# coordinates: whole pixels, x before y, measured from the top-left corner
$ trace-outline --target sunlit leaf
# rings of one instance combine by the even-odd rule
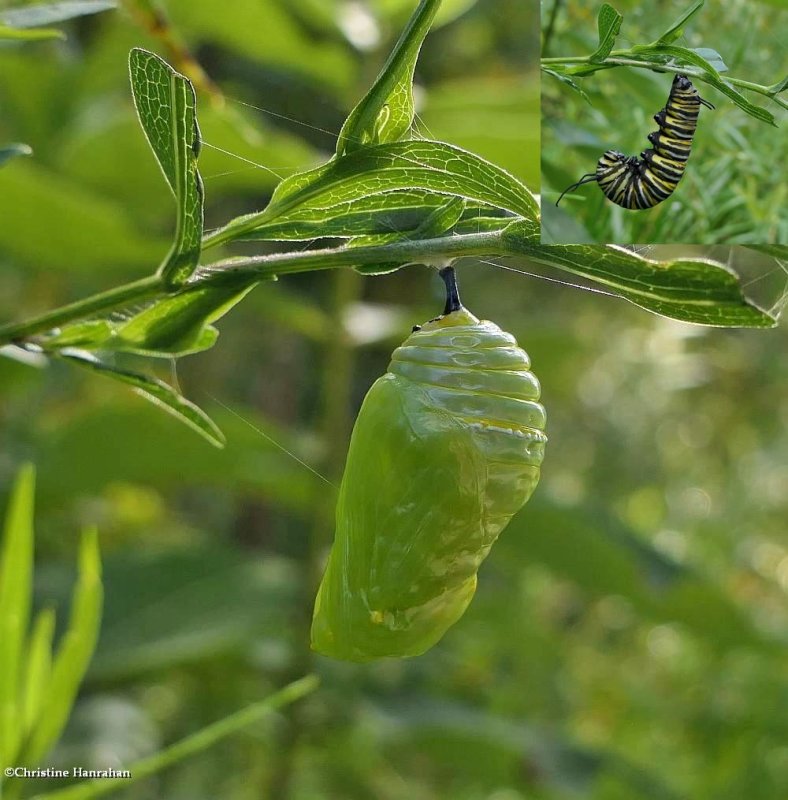
[[[129,62],[131,81],[135,104],[143,130],[176,199],[177,213],[175,239],[171,250],[160,268],[160,273],[169,286],[176,286],[185,282],[195,269],[199,259],[203,225],[203,187],[197,164],[200,147],[200,136],[196,114],[196,96],[190,80],[176,72],[162,59],[150,52],[136,48],[131,51]]]
[[[450,195],[474,204],[483,203],[533,220],[538,217],[538,208],[535,198],[525,186],[507,172],[469,152],[445,143],[421,140],[366,147],[307,172],[287,178],[279,185],[268,207],[261,212],[236,219],[215,234],[206,238],[206,242],[215,243],[254,235],[264,237],[270,224],[276,232],[282,225],[294,223],[315,225],[328,222],[334,215],[354,213],[355,203],[362,202],[366,213],[373,205],[384,215],[396,209],[400,200],[405,200],[405,207],[411,209],[419,191],[442,195],[440,202],[432,201],[430,206],[442,205]]]
[[[421,47],[439,8],[441,0],[421,0],[380,74],[367,94],[352,111],[339,134],[336,150],[338,157],[369,145],[398,141],[410,130],[415,114],[413,95],[413,76]]]

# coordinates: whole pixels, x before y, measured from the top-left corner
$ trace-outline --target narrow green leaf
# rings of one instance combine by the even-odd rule
[[[249,706],[207,727],[154,755],[129,765],[130,778],[109,779],[87,781],[67,788],[36,795],[32,800],[89,800],[128,786],[132,783],[148,777],[181,760],[197,754],[228,737],[269,716],[275,711],[293,703],[316,690],[319,685],[318,677],[310,674],[292,683],[260,702]]]
[[[204,411],[181,395],[166,383],[156,378],[120,368],[102,361],[88,352],[76,349],[63,349],[57,355],[72,362],[134,387],[137,393],[169,413],[205,438],[214,446],[223,447],[225,442],[222,432]]]
[[[365,146],[397,141],[404,137],[410,129],[414,118],[413,81],[416,63],[423,43],[442,0],[421,0],[380,74],[369,91],[349,115],[339,134],[336,151],[339,157]]]
[[[769,94],[775,95],[780,93],[784,91],[788,88],[788,76],[783,78],[783,79],[768,87]]]
[[[196,96],[191,81],[176,72],[162,59],[150,52],[136,48],[131,51],[129,61],[131,83],[135,105],[142,128],[176,200],[177,213],[174,243],[159,271],[169,286],[181,286],[195,270],[199,260],[203,227],[203,187],[197,164],[201,142],[196,113]]]
[[[30,617],[34,544],[33,521],[34,507],[35,473],[33,465],[26,465],[20,472],[13,487],[6,515],[0,565],[0,765],[16,764],[22,731],[18,723],[21,716],[22,655]]]
[[[52,663],[52,643],[55,625],[55,615],[53,609],[44,609],[38,615],[28,645],[25,663],[25,676],[22,705],[23,727],[23,736],[29,736],[41,714],[46,712],[44,701],[46,690],[50,680]]]
[[[65,21],[79,17],[89,15],[116,8],[118,4],[116,0],[68,0],[61,2],[29,4],[23,7],[5,10],[0,12],[0,23],[16,28],[31,28]]]
[[[669,44],[683,35],[685,25],[704,5],[705,0],[698,0],[689,8],[660,36],[656,43],[663,44]]]
[[[414,140],[366,147],[307,172],[290,177],[278,186],[268,207],[261,212],[234,220],[221,230],[206,239],[206,243],[240,239],[255,231],[264,237],[267,225],[309,221],[326,221],[327,210],[337,206],[343,213],[353,212],[355,202],[369,203],[369,197],[399,191],[421,190],[443,195],[442,204],[450,194],[474,204],[483,203],[525,218],[536,219],[539,214],[536,200],[527,188],[509,173],[471,153],[448,144],[426,140]],[[398,195],[388,194],[393,206]]]
[[[11,143],[0,148],[0,166],[14,157],[25,155],[31,155],[33,151],[28,145],[19,143]]]
[[[521,223],[514,223],[506,229],[505,240],[512,254],[526,255],[530,260],[549,265],[594,281],[636,305],[654,313],[681,321],[712,326],[766,328],[775,327],[776,320],[745,297],[738,276],[722,264],[702,259],[678,259],[667,261],[650,260],[618,246],[556,245],[548,246],[539,244],[534,232]]]
[[[0,40],[35,41],[53,39],[66,39],[65,34],[56,29],[44,28],[31,29],[29,30],[16,28],[4,25],[0,23]]]
[[[561,69],[542,67],[542,72],[543,72],[555,78],[568,86],[582,96],[585,101],[591,104],[590,98],[583,88],[574,80]]]
[[[731,99],[735,104],[749,115],[773,126],[778,127],[775,118],[770,112],[763,108],[752,103],[739,92],[720,78],[715,78],[709,74],[700,78],[705,82],[713,87]]]
[[[82,533],[78,563],[78,577],[72,596],[69,625],[60,642],[53,664],[43,703],[46,712],[41,715],[29,741],[25,754],[25,762],[36,762],[42,759],[59,738],[66,724],[81,683],[93,654],[99,633],[103,600],[103,590],[101,578],[101,566],[97,532],[92,528]]]
[[[593,63],[601,63],[606,59],[612,50],[622,25],[623,17],[617,10],[607,3],[603,3],[599,11],[598,18],[599,45],[596,51],[590,56],[589,60]]]

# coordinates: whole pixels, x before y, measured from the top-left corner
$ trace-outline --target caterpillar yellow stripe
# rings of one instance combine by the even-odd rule
[[[627,209],[648,209],[667,199],[675,190],[684,173],[690,154],[701,105],[714,109],[713,105],[699,96],[697,90],[685,75],[677,74],[674,79],[666,106],[653,117],[660,128],[647,136],[653,147],[643,151],[639,157],[625,155],[617,150],[608,150],[599,159],[595,172],[587,174],[563,192],[556,202],[556,206],[565,194],[586,183],[595,182],[609,200]]]

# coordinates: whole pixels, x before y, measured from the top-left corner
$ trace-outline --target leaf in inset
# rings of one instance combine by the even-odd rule
[[[224,447],[225,441],[222,432],[204,411],[181,395],[169,385],[159,379],[115,366],[100,360],[88,352],[76,349],[66,349],[57,353],[60,357],[134,387],[137,393],[169,413],[205,438],[216,447]]]
[[[421,0],[377,79],[369,91],[349,115],[339,134],[336,151],[339,157],[366,146],[400,140],[410,129],[414,118],[413,81],[414,73],[421,47],[439,8],[441,0]]]
[[[130,52],[129,64],[132,89],[139,120],[155,156],[176,199],[177,213],[175,237],[172,248],[160,268],[160,273],[169,286],[182,285],[194,271],[199,260],[203,227],[203,187],[197,164],[201,141],[196,114],[196,96],[192,84],[186,77],[175,72],[162,58],[136,47]]]
[[[542,72],[543,72],[555,78],[568,86],[582,96],[585,101],[591,104],[590,98],[583,88],[579,84],[563,71],[563,67],[559,69],[542,67]]]
[[[603,3],[599,11],[598,18],[599,45],[597,49],[588,59],[593,63],[601,63],[606,59],[612,50],[622,25],[623,17],[617,10],[607,3]]]
[[[685,25],[704,5],[705,0],[698,0],[677,19],[659,38],[656,43],[661,44],[669,44],[683,35]]]

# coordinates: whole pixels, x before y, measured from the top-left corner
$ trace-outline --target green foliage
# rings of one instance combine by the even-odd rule
[[[702,1],[687,5],[677,19],[668,23],[673,8],[646,10],[626,1],[624,31],[635,43],[625,49],[611,49],[601,58],[596,56],[560,56],[542,59],[543,71],[559,81],[545,79],[543,101],[544,143],[542,157],[544,208],[541,229],[546,242],[585,243],[598,242],[757,243],[785,241],[788,233],[778,211],[784,203],[783,183],[771,166],[781,159],[785,138],[772,129],[785,116],[784,79],[771,84],[762,77],[781,63],[782,45],[773,31],[781,27],[776,11],[736,1],[714,16]],[[650,116],[665,105],[669,84],[660,75],[666,72],[687,74],[705,99],[713,100],[717,110],[701,114],[688,169],[674,196],[646,212],[621,210],[603,198],[595,186],[578,190],[558,208],[553,204],[562,190],[593,169],[601,153],[608,149],[637,154],[646,146],[645,135],[654,128]],[[597,46],[585,18],[597,5],[589,0],[571,0],[558,15],[551,47],[572,53]],[[600,34],[606,33],[605,50],[615,27],[609,5],[599,9]],[[759,82],[728,76],[728,63],[735,75],[761,75]],[[721,100],[709,93],[708,85],[724,96]],[[776,108],[764,107],[759,95]]]
[[[322,690],[201,753],[116,792],[133,800],[161,797],[519,800],[697,798],[775,800],[785,784],[784,658],[788,432],[785,422],[786,330],[720,330],[671,322],[614,298],[547,283],[516,271],[619,291],[496,248],[458,263],[464,299],[517,336],[538,366],[550,417],[551,449],[538,493],[502,536],[481,570],[480,588],[468,613],[434,650],[418,659],[359,668],[307,657],[310,606],[330,537],[335,491],[299,461],[338,483],[358,404],[411,326],[439,313],[442,303],[433,269],[401,266],[400,256],[442,255],[441,238],[397,243],[394,274],[366,279],[350,268],[289,275],[301,245],[255,242],[204,255],[202,264],[249,252],[280,258],[262,267],[282,270],[221,319],[218,346],[177,362],[178,384],[222,427],[228,444],[220,451],[128,390],[64,363],[16,346],[20,360],[0,359],[0,493],[6,494],[15,465],[31,458],[37,465],[36,608],[68,606],[75,529],[99,526],[106,594],[101,637],[67,727],[45,766],[130,767],[313,670],[322,676]],[[53,43],[0,48],[1,142],[27,141],[37,157],[11,159],[0,172],[0,318],[24,320],[153,272],[170,245],[172,201],[138,126],[123,65],[130,48],[140,45],[185,68],[126,15],[106,14],[68,30],[68,48]],[[321,165],[334,151],[334,136],[395,40],[415,0],[365,2],[377,41],[359,48],[344,0],[258,0],[217,5],[206,0],[167,0],[173,31],[202,61],[225,95],[223,108],[198,89],[207,231],[266,206],[278,178],[211,145],[288,175]],[[512,0],[450,4],[465,12],[430,35],[419,59],[419,132],[477,154],[535,189],[538,185],[538,4]],[[745,248],[638,248],[638,257],[661,263],[698,258],[731,267],[757,305],[770,309],[785,290],[784,254],[773,244],[768,253]],[[769,185],[757,154],[774,148],[773,129],[712,95],[746,179],[736,185],[753,210]],[[770,46],[757,9],[777,6],[747,2],[737,5],[740,45],[719,47],[734,74],[759,75],[754,35]],[[613,1],[645,43],[654,40],[687,5]],[[94,309],[85,322],[124,323],[161,298],[158,284],[144,277],[150,296],[118,299],[117,314]],[[624,86],[650,114],[664,103],[667,77],[641,70]],[[553,52],[591,53],[597,46],[596,15],[585,16],[572,47]],[[470,205],[455,228],[463,236],[497,229],[500,217],[476,218]],[[72,782],[29,780],[4,786],[25,796],[74,787]],[[453,199],[415,193],[419,222]],[[170,366],[121,353],[108,356],[136,371]],[[23,338],[37,345],[70,323],[62,318]],[[626,73],[619,68],[577,81],[599,102],[594,80]],[[703,14],[686,27],[689,47],[703,44],[694,31]],[[191,278],[218,287],[218,268]],[[376,244],[358,252],[381,264]],[[545,78],[546,94],[562,86]]]
[[[524,254],[610,286],[608,274],[593,265],[604,259],[618,262],[627,257],[610,250],[565,249],[558,258],[536,242],[537,202],[526,186],[502,169],[461,148],[431,140],[407,140],[414,117],[412,86],[417,58],[440,3],[424,0],[416,9],[372,89],[350,115],[339,137],[336,157],[320,167],[282,179],[264,210],[238,217],[203,238],[203,183],[196,163],[201,147],[194,90],[189,80],[156,55],[136,47],[130,54],[131,87],[140,124],[176,200],[177,222],[172,248],[155,276],[18,325],[0,327],[0,341],[19,343],[34,334],[48,334],[34,346],[135,386],[143,397],[154,401],[217,445],[223,437],[206,414],[161,380],[133,371],[101,354],[127,352],[156,357],[186,355],[212,347],[218,334],[211,324],[238,302],[256,282],[289,272],[351,266],[367,274],[385,274],[411,262],[440,263],[466,255]],[[683,263],[656,265],[671,290],[670,300],[650,281],[624,293],[644,308],[684,320],[722,325],[765,326],[774,322],[746,300],[731,275],[724,298],[715,296],[719,265],[698,261],[688,273]],[[201,250],[244,239],[294,241],[329,237],[349,240],[345,249],[218,262],[198,268]],[[604,61],[622,22],[607,4],[599,15],[600,46],[593,59]],[[94,316],[122,310],[144,299],[150,305],[119,322]],[[669,41],[684,22],[680,20],[660,40]]]
[[[3,643],[0,659],[0,759],[7,767],[39,762],[49,751],[62,733],[96,645],[100,623],[103,596],[97,536],[95,530],[86,530],[82,535],[78,564],[78,576],[71,600],[70,619],[53,656],[54,611],[46,608],[38,613],[31,633],[28,632],[32,601],[33,550],[34,470],[29,466],[21,471],[13,490],[6,518],[0,567],[0,639]],[[10,777],[5,774],[0,777],[0,786]]]

